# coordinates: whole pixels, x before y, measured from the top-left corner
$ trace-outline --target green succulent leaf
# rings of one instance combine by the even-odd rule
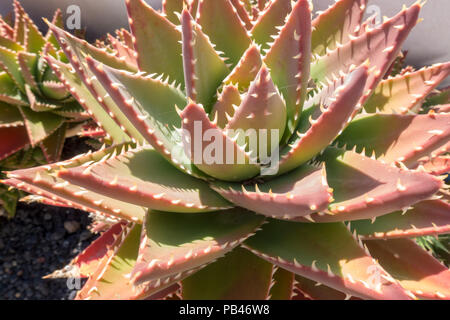
[[[16,127],[24,125],[23,118],[18,108],[14,106],[1,102],[0,103],[0,128]]]
[[[310,73],[311,43],[311,14],[308,0],[299,0],[295,4],[285,24],[264,58],[264,61],[270,69],[271,75],[274,82],[278,87],[286,103],[287,111],[287,129],[283,137],[284,143],[288,140],[294,131],[299,121],[304,101],[306,97],[307,89]]]
[[[47,161],[47,162],[52,163],[59,161],[60,159],[66,136],[67,128],[68,127],[67,123],[63,123],[60,127],[49,136],[40,143],[40,146]]]
[[[307,224],[272,220],[263,226],[262,230],[245,242],[245,246],[251,251],[262,258],[287,270],[321,283],[338,290],[363,298],[408,299],[407,294],[395,280],[386,280],[392,278],[375,262],[355,240],[352,235],[342,223],[314,224]],[[381,278],[380,282],[376,283],[371,282],[369,269],[379,273]]]
[[[9,38],[0,34],[0,46],[3,47],[4,47],[13,51],[19,52],[24,50],[24,47],[20,44]]]
[[[300,299],[309,300],[347,300],[353,297],[349,294],[344,293],[312,280],[295,274],[295,281],[296,283],[294,292],[297,294],[294,298],[296,300],[302,300]],[[352,298],[354,299],[361,300],[358,298]]]
[[[142,207],[107,197],[99,193],[87,190],[57,177],[57,171],[62,170],[82,165],[87,162],[99,161],[105,157],[109,157],[114,153],[121,152],[122,148],[127,148],[129,145],[119,145],[113,147],[88,154],[79,156],[66,162],[49,165],[33,168],[14,171],[14,173],[8,173],[9,180],[3,181],[6,185],[11,185],[22,190],[32,193],[41,193],[44,197],[61,202],[82,210],[101,214],[102,213],[108,217],[116,217],[136,222],[142,222],[146,210]]]
[[[63,124],[64,120],[63,118],[57,115],[47,112],[48,113],[40,112],[35,112],[27,108],[23,107],[18,107],[24,119],[24,124],[27,129],[30,141],[33,147],[48,137],[54,132]]]
[[[84,84],[82,80],[73,73],[70,67],[59,61],[51,57],[46,57],[47,61],[62,82],[69,88],[71,88],[71,93],[83,107],[93,118],[99,126],[105,130],[114,141],[123,142],[131,140],[108,114]]]
[[[257,43],[261,46],[262,50],[266,50],[270,48],[272,42],[274,37],[278,34],[280,28],[284,25],[287,15],[291,12],[292,8],[291,0],[276,0],[269,3],[269,5],[265,8],[264,12],[261,12],[256,21],[255,21],[250,33],[255,41]]]
[[[412,28],[416,25],[422,4],[418,2],[409,8],[405,9],[395,16],[372,30],[368,29],[356,38],[352,39],[342,46],[337,48],[314,62],[311,67],[311,78],[315,81],[324,81],[327,79],[332,79],[342,73],[346,74],[352,66],[357,66],[369,60],[372,71],[364,89],[364,94],[360,100],[362,105],[368,99],[372,91],[377,85],[397,57],[402,45]]]
[[[224,79],[228,75],[229,71],[227,65],[214,49],[207,36],[203,33],[201,28],[195,22],[187,9],[184,9],[181,16],[183,52],[183,62],[185,82],[187,96],[194,101],[203,105],[206,111],[209,112],[215,100],[214,95]]]
[[[17,59],[17,52],[11,50],[0,46],[0,66],[11,78],[20,90],[24,93],[25,86],[25,82],[20,69]]]
[[[175,81],[179,84],[184,84],[183,68],[181,55],[182,51],[179,41],[181,41],[181,33],[170,21],[153,9],[142,0],[126,0],[131,30],[135,38],[134,47],[136,51],[139,69],[150,74],[155,73],[159,75],[169,76],[170,81]]]
[[[203,32],[208,36],[212,43],[216,45],[216,49],[224,53],[224,57],[228,58],[232,66],[236,65],[245,51],[251,45],[251,40],[243,23],[235,13],[235,10],[229,0],[199,0],[198,14],[196,18],[197,22],[201,25]]]
[[[235,111],[241,103],[241,98],[239,90],[236,86],[232,85],[226,85],[223,89],[218,96],[218,100],[214,105],[210,114],[210,118],[213,117],[212,122],[217,121],[217,126],[221,128],[225,128],[229,120],[233,116]]]
[[[273,265],[261,259],[247,251],[241,248],[237,248],[223,257],[194,274],[182,282],[182,299],[193,300],[262,300],[267,298],[271,281]],[[218,277],[219,273],[222,276]]]
[[[331,6],[317,17],[312,23],[313,29],[311,42],[312,52],[316,55],[323,56],[328,52],[337,48],[337,47],[346,43],[354,36],[358,33],[362,20],[366,6],[367,0],[340,0]]]
[[[164,14],[168,20],[174,24],[178,24],[180,21],[176,13],[180,14],[183,10],[183,5],[185,4],[185,0],[163,0],[162,5],[162,9]]]
[[[271,78],[267,68],[263,66],[255,79],[251,84],[247,93],[243,98],[242,102],[239,107],[235,111],[233,116],[229,121],[225,129],[230,137],[237,138],[237,143],[248,144],[247,150],[260,159],[270,157],[273,150],[277,148],[285,130],[286,120],[286,105],[275,86]],[[253,131],[255,139],[246,136],[250,129]],[[230,131],[234,131],[234,134],[228,133]],[[263,130],[265,135],[261,134]]]
[[[280,159],[280,172],[283,173],[291,170],[306,162],[325,149],[334,140],[350,121],[352,116],[359,107],[358,103],[368,77],[367,67],[361,66],[346,77],[330,96],[318,102],[321,107],[311,108],[306,111],[301,120],[297,136],[292,139],[290,144],[281,152]]]
[[[423,172],[406,170],[372,159],[351,151],[345,152],[330,148],[323,156],[327,172],[328,183],[333,188],[335,201],[331,204],[327,215],[313,215],[314,221],[323,222],[360,220],[361,219],[370,219],[406,208],[414,204],[432,197],[444,185],[440,179]]]
[[[175,212],[206,212],[227,209],[232,206],[209,188],[206,182],[196,179],[177,170],[156,151],[148,146],[135,149],[110,158],[105,161],[60,171],[58,176],[74,184],[115,199],[156,210]]]
[[[0,139],[2,142],[0,145],[0,160],[4,159],[28,145],[30,144],[27,131],[24,126],[6,127],[0,126]]]
[[[190,103],[181,113],[182,123],[182,129],[189,134],[183,138],[185,149],[188,149],[192,162],[203,172],[215,178],[227,181],[240,181],[254,177],[259,173],[260,169],[259,165],[251,158],[249,154],[212,122],[209,119],[203,108],[194,103]],[[206,131],[215,138],[213,145],[204,140]]]
[[[418,110],[426,97],[450,74],[450,62],[443,64],[439,64],[415,72],[402,75],[382,81],[374,91],[373,95],[367,101],[364,106],[365,111],[369,113],[393,113],[404,114],[410,111],[414,112]]]
[[[406,289],[411,291],[415,295],[421,298],[430,299],[448,299],[450,296],[450,270],[424,250],[411,239],[391,239],[389,240],[373,240],[365,242],[371,253],[389,273],[399,280],[400,284]]]
[[[110,68],[100,64],[94,60],[87,59],[90,68],[126,117],[146,140],[169,161],[175,166],[181,170],[193,175],[203,176],[192,164],[182,148],[180,148],[181,140],[179,129],[181,126],[181,120],[178,114],[177,108],[183,108],[186,104],[186,99],[182,92],[177,88],[160,78],[145,77]]]
[[[414,237],[430,235],[436,235],[450,232],[450,204],[444,201],[438,200],[427,200],[419,203],[404,211],[399,211],[379,217],[373,221],[369,220],[360,220],[351,222],[351,227],[356,230],[359,235],[364,239],[382,239]]]
[[[142,244],[139,251],[139,257],[133,270],[132,280],[136,285],[148,281],[176,275],[208,264],[232,250],[251,235],[263,222],[264,218],[242,209],[233,209],[229,211],[193,214],[158,212],[149,212],[146,217],[142,237]]]
[[[378,160],[393,163],[397,161],[403,163],[407,166],[414,166],[420,158],[441,147],[448,143],[450,135],[450,114],[407,115],[389,114],[369,114],[358,117],[344,130],[337,140],[338,145],[345,145],[349,148],[355,148],[359,153],[364,149],[366,154],[370,155],[374,154]]]
[[[0,72],[0,101],[13,105],[26,106],[28,105],[28,101],[22,92],[18,89],[16,84],[7,72]]]
[[[131,299],[142,299],[156,292],[162,288],[147,287],[141,288],[136,288],[130,283],[128,275],[132,270],[137,258],[139,246],[139,239],[141,231],[141,226],[131,224],[126,226],[119,236],[122,241],[115,245],[115,252],[110,256],[106,256],[101,260],[99,268],[93,274],[86,284],[77,294],[76,299],[80,300],[85,299],[101,300],[110,299],[118,300]]]
[[[211,187],[228,200],[237,205],[270,217],[289,220],[298,217],[307,216],[315,212],[326,210],[329,203],[333,200],[328,186],[326,180],[326,173],[324,168],[318,168],[306,165],[293,171],[288,175],[283,175],[261,184],[248,184],[217,182],[211,182]]]
[[[270,286],[269,299],[272,300],[291,300],[294,295],[295,282],[296,282],[295,278],[295,274],[284,269],[280,268],[276,268],[275,272],[273,273],[271,287]]]
[[[253,43],[245,52],[239,62],[232,70],[224,80],[223,82],[226,84],[233,84],[237,85],[239,89],[243,91],[248,89],[252,81],[256,78],[257,74],[260,69],[262,65],[262,60],[260,52],[258,46]]]

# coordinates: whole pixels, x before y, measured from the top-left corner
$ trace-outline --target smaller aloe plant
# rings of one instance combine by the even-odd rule
[[[50,30],[43,36],[18,1],[14,1],[15,20],[13,25],[0,18],[0,168],[7,170],[36,166],[59,160],[66,136],[75,134],[79,125],[90,117],[87,113],[71,95],[65,86],[61,83],[43,57],[49,55],[62,62],[68,61]],[[9,192],[2,185],[0,193],[0,201],[11,216],[14,212],[15,204],[18,195],[16,191]],[[63,24],[61,11],[57,10],[54,15],[52,23],[62,28]]]
[[[447,105],[437,105],[429,99],[424,109],[422,103],[450,72],[450,62],[391,77],[404,40],[417,22],[422,3],[418,2],[374,28],[362,21],[366,0],[340,0],[313,20],[308,0],[237,1],[229,0],[165,0],[161,14],[139,0],[127,0],[131,34],[123,30],[109,40],[114,49],[102,51],[52,25],[50,27],[70,61],[69,65],[46,57],[57,75],[115,143],[111,146],[65,161],[35,168],[10,172],[5,183],[35,194],[45,203],[79,208],[116,222],[70,264],[89,280],[76,296],[80,299],[160,299],[175,293],[175,298],[200,299],[286,299],[297,298],[428,299],[450,298],[450,271],[408,238],[450,233],[449,198],[441,173],[450,168],[444,160],[449,151],[450,117]],[[231,132],[235,129],[275,129],[282,133],[265,144],[271,155],[280,170],[271,176],[260,174],[268,167],[266,162],[253,162],[254,154],[260,154],[261,143],[255,146]],[[208,133],[221,143],[215,154],[219,161],[196,161],[195,131]],[[210,149],[205,139],[198,146],[203,155]],[[243,162],[223,160],[229,155],[242,157]]]

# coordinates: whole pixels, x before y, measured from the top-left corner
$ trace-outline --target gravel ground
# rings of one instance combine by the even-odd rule
[[[35,300],[43,299],[56,300],[72,299],[75,292],[69,289],[66,279],[42,279],[42,277],[62,268],[94,240],[96,236],[86,229],[90,222],[88,214],[74,209],[60,208],[36,204],[29,205],[19,204],[16,216],[12,221],[0,217],[0,299]]]
[[[15,217],[10,220],[0,216],[0,299],[17,300],[63,300],[73,298],[75,291],[69,289],[66,279],[42,279],[42,277],[64,267],[96,238],[86,227],[91,223],[87,213],[74,209],[62,208],[37,204],[31,204],[19,203]],[[87,139],[80,139],[75,137],[67,139],[62,155],[62,159],[68,159],[78,154],[86,152],[91,148],[83,142]]]

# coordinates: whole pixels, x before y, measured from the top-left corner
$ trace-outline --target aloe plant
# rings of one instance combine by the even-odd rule
[[[7,169],[23,168],[58,161],[64,144],[65,137],[73,134],[79,124],[90,117],[71,95],[69,90],[61,83],[43,57],[49,55],[62,62],[68,62],[55,37],[50,30],[44,36],[39,30],[24,10],[18,1],[14,1],[14,9],[15,17],[13,25],[0,18],[0,168]],[[16,191],[10,192],[1,185],[0,199],[10,216],[14,214],[16,201],[18,196]],[[54,15],[52,23],[62,28],[63,24],[61,11],[57,10]]]
[[[411,238],[450,232],[449,199],[441,173],[448,171],[447,158],[450,132],[448,106],[427,100],[427,113],[421,104],[450,73],[450,63],[439,64],[410,73],[384,78],[398,59],[403,42],[417,22],[422,3],[418,2],[377,26],[363,20],[366,0],[340,0],[312,20],[310,3],[305,0],[242,1],[222,0],[165,0],[161,14],[139,0],[126,0],[131,32],[123,30],[109,40],[114,50],[103,51],[49,24],[71,64],[45,57],[57,75],[114,143],[95,152],[81,155],[69,160],[35,168],[10,172],[4,183],[32,193],[44,203],[80,208],[102,218],[110,227],[68,266],[89,279],[77,295],[77,299],[269,299],[344,299],[352,297],[367,299],[449,299],[450,271],[417,245]],[[241,131],[270,129],[271,139],[258,138],[256,147]],[[197,138],[210,134],[196,146]],[[215,161],[201,157],[209,153]],[[261,156],[265,146],[268,157]],[[213,139],[216,147],[211,153]]]

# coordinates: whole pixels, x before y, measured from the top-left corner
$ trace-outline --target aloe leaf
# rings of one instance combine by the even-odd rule
[[[218,96],[218,99],[214,105],[210,114],[210,118],[213,118],[212,121],[217,121],[217,126],[221,128],[225,128],[229,120],[233,116],[235,111],[241,103],[241,98],[239,90],[236,86],[232,85],[225,85],[222,91]]]
[[[324,168],[318,168],[306,165],[293,171],[288,175],[284,175],[273,179],[262,184],[249,184],[245,185],[238,183],[212,182],[211,185],[214,190],[233,203],[237,205],[267,216],[275,218],[288,220],[297,217],[306,216],[312,213],[325,210],[333,199],[326,181],[326,173]]]
[[[108,34],[108,40],[113,48],[114,48],[116,52],[116,56],[125,60],[127,63],[136,67],[136,70],[138,67],[138,63],[136,58],[134,49],[133,49],[129,47],[124,43],[119,40]]]
[[[280,268],[276,268],[272,276],[272,281],[269,293],[269,300],[291,300],[294,295],[294,290],[296,281],[295,278],[295,274],[284,269]]]
[[[401,285],[418,297],[428,299],[443,299],[448,300],[450,297],[450,270],[424,250],[412,240],[408,239],[393,239],[389,240],[366,241],[365,243],[372,254],[388,272],[398,279]]]
[[[79,59],[88,55],[97,60],[113,68],[126,70],[129,71],[136,71],[135,67],[126,63],[127,62],[120,59],[112,54],[108,53],[106,49],[98,48],[90,44],[86,41],[80,39],[63,30],[47,21],[50,29],[53,33],[57,39],[59,43],[69,59],[74,60],[71,54],[75,53]]]
[[[28,102],[25,96],[18,88],[16,84],[7,72],[0,72],[0,101],[5,102],[9,104],[21,106],[27,106]]]
[[[127,0],[126,2],[128,11],[130,27],[135,40],[133,43],[136,51],[139,69],[150,74],[162,74],[169,77],[171,81],[175,81],[179,84],[184,84],[183,68],[181,55],[182,51],[179,41],[181,41],[181,32],[177,30],[174,24],[173,24],[163,16],[153,9],[142,0]]]
[[[58,103],[55,103],[51,101],[45,100],[36,95],[33,91],[28,84],[25,87],[25,91],[30,105],[29,106],[32,111],[37,112],[53,111],[60,108],[62,105]]]
[[[419,166],[423,166],[424,170],[429,173],[435,175],[442,175],[448,173],[450,170],[450,156],[446,155],[448,156],[438,156],[434,158],[428,159],[430,160],[419,161]]]
[[[224,79],[228,75],[229,71],[223,59],[217,53],[207,37],[193,19],[187,9],[184,9],[181,16],[182,32],[183,62],[186,91],[188,97],[194,101],[204,106],[206,111],[209,112],[214,102],[214,95]]]
[[[21,44],[16,42],[9,38],[5,36],[1,35],[1,32],[0,34],[0,46],[1,46],[16,52],[24,51],[25,49]]]
[[[251,19],[243,1],[239,0],[230,0],[230,1],[239,17],[245,26],[246,30],[251,30],[253,26]]]
[[[13,41],[14,39],[14,29],[5,21],[0,17],[0,33],[3,37],[4,36]]]
[[[229,0],[199,0],[198,14],[196,18],[204,33],[208,36],[212,43],[216,45],[216,49],[224,53],[224,57],[229,58],[229,61],[233,66],[237,64],[245,51],[251,45],[251,40],[244,25],[235,11]],[[229,34],[233,35],[231,38]]]
[[[64,120],[63,118],[57,115],[50,113],[38,113],[24,107],[18,107],[24,119],[24,124],[27,129],[29,137],[30,142],[33,147],[48,137],[54,132],[63,124]]]
[[[228,75],[223,82],[226,84],[233,84],[237,85],[240,90],[247,90],[251,83],[255,78],[262,65],[262,60],[259,49],[256,44],[252,44],[244,53],[239,62]]]
[[[47,161],[47,162],[52,163],[59,161],[65,141],[67,129],[67,123],[63,123],[60,127],[49,136],[40,143],[40,146]]]
[[[80,78],[74,73],[70,67],[58,61],[51,57],[46,57],[47,61],[54,71],[60,80],[64,83],[71,93],[83,107],[93,118],[96,122],[98,126],[104,129],[114,141],[119,143],[131,140],[130,139],[109,115],[98,102],[96,97],[92,95],[88,88],[84,84]]]
[[[76,300],[82,300],[86,299],[99,300],[112,299],[117,300],[142,299],[154,293],[158,290],[149,285],[138,288],[136,288],[131,284],[127,275],[130,273],[137,258],[139,243],[139,238],[142,226],[130,224],[121,234],[121,242],[115,246],[114,251],[111,255],[101,260],[96,270],[88,280],[81,290],[77,292]]]
[[[405,115],[389,114],[372,114],[368,115],[362,115],[353,120],[342,133],[337,140],[338,145],[346,145],[348,149],[356,147],[357,152],[364,150],[366,154],[370,155],[374,154],[378,160],[388,162],[401,162],[408,166],[414,166],[420,158],[426,156],[431,152],[443,146],[448,143],[450,135],[450,114]]]
[[[105,256],[110,257],[114,251],[113,248],[117,246],[121,240],[121,236],[127,224],[123,222],[120,222],[115,224],[109,229],[103,233],[75,258],[71,261],[70,265],[76,266],[81,277],[89,277],[94,274],[100,262]]]
[[[24,44],[27,52],[36,53],[40,53],[40,52],[46,43],[46,40],[38,28],[30,18],[27,13],[23,13],[22,17],[25,25],[25,35],[24,39],[25,43]]]
[[[205,212],[231,208],[231,205],[210,189],[205,181],[196,179],[177,170],[156,151],[149,147],[141,147],[118,155],[101,162],[60,171],[58,176],[74,184],[119,200],[152,209],[173,212]]]
[[[37,62],[38,58],[36,54],[25,52],[19,52],[17,55],[17,59],[20,69],[23,78],[26,84],[32,88],[35,92],[39,92],[38,85],[34,76],[37,70]]]
[[[26,31],[25,26],[24,15],[25,17],[25,12],[19,1],[14,1],[13,3],[15,16],[14,23],[14,36],[13,40],[16,42],[20,43],[21,45],[25,45],[25,37]]]
[[[415,237],[422,236],[444,234],[450,232],[450,206],[447,202],[439,200],[427,200],[419,203],[404,211],[399,211],[385,215],[374,220],[364,220],[352,221],[350,225],[364,239],[383,239]]]
[[[114,101],[110,97],[105,89],[96,77],[89,65],[89,61],[95,60],[105,64],[113,68],[121,69],[129,71],[133,69],[126,65],[125,62],[103,51],[98,51],[97,48],[92,48],[89,44],[78,39],[72,36],[68,33],[62,30],[50,25],[50,27],[58,39],[64,51],[77,72],[78,76],[83,80],[84,84],[89,90],[91,94],[95,97],[101,106],[108,114],[120,127],[128,136],[138,142],[142,142],[144,138],[142,136],[131,123]],[[91,54],[93,57],[86,57],[86,54]]]
[[[350,74],[328,99],[321,100],[320,109],[316,108],[317,112],[305,112],[308,122],[304,120],[305,124],[300,123],[300,127],[297,136],[293,138],[292,143],[285,148],[281,153],[280,158],[280,172],[284,173],[304,163],[312,158],[327,147],[339,134],[345,127],[351,119],[352,115],[360,106],[358,102],[362,94],[368,75],[366,66],[362,66]]]
[[[58,8],[54,13],[51,23],[59,28],[63,29],[64,27],[64,23],[61,9]],[[46,35],[45,36],[46,42],[51,44],[56,50],[59,50],[60,48],[59,44],[56,38],[50,29],[49,28]]]
[[[287,111],[287,129],[284,134],[283,141],[287,141],[294,131],[298,123],[306,95],[310,72],[311,36],[311,14],[308,0],[299,0],[295,4],[288,18],[286,23],[280,31],[273,44],[264,58],[264,61],[270,69],[272,78],[279,89],[286,103]]]
[[[417,2],[409,8],[405,9],[395,16],[376,28],[371,30],[368,29],[358,37],[352,39],[342,46],[340,46],[314,62],[311,68],[311,78],[317,81],[323,81],[327,79],[333,78],[342,73],[346,74],[352,66],[358,66],[368,59],[372,71],[364,89],[364,94],[361,98],[360,103],[363,104],[369,97],[372,91],[383,77],[397,56],[405,39],[406,39],[411,29],[417,24],[419,12],[423,4]]]
[[[370,219],[406,208],[419,202],[431,198],[443,186],[443,182],[438,178],[423,172],[407,170],[372,159],[351,151],[344,152],[333,149],[328,149],[321,159],[325,161],[328,183],[334,190],[335,202],[330,205],[327,215],[313,215],[314,221],[322,222],[347,221],[365,219]]]
[[[292,8],[291,0],[276,0],[270,2],[263,12],[261,12],[254,24],[251,30],[251,34],[253,39],[261,46],[262,50],[266,50],[270,48],[270,44],[273,40],[274,37],[278,34],[279,30],[278,28],[283,26],[285,24],[285,20],[288,14],[291,12]]]
[[[296,296],[292,299],[297,300],[350,300],[348,299],[357,300],[361,299],[353,297],[352,296],[343,292],[339,291],[307,278],[295,274],[295,292]]]
[[[365,0],[340,0],[342,1],[337,1],[325,11],[320,13],[318,17],[314,19],[312,23],[313,29],[311,42],[312,52],[316,55],[323,56],[328,52],[348,42],[357,32],[361,24],[367,1]]]
[[[178,17],[176,13],[180,14],[183,10],[183,5],[187,2],[184,0],[163,0],[162,5],[162,11],[163,13],[169,21],[176,25],[180,22]]]
[[[239,181],[251,178],[257,175],[260,169],[257,163],[251,159],[249,154],[219,128],[209,120],[207,115],[202,107],[194,103],[190,103],[181,113],[182,123],[182,128],[186,134],[183,138],[183,145],[195,166],[205,173],[215,178],[227,181]],[[208,143],[205,139],[206,131],[210,135],[214,137],[214,143]]]
[[[0,66],[11,78],[20,90],[24,93],[25,86],[25,82],[21,73],[19,65],[17,59],[17,53],[9,49],[0,46]]]
[[[0,139],[2,142],[0,145],[0,160],[2,160],[30,144],[27,131],[24,126],[10,127],[4,127],[0,126]]]
[[[17,107],[1,102],[0,103],[0,128],[18,127],[24,125],[23,118],[20,112]]]
[[[404,114],[410,111],[415,112],[422,104],[425,99],[450,73],[450,62],[443,64],[437,64],[431,67],[422,69],[413,73],[409,73],[385,80],[380,82],[371,96],[364,105],[365,111],[369,113],[393,113]]]
[[[67,89],[63,83],[57,81],[49,80],[50,81],[45,81],[41,82],[39,87],[44,96],[54,100],[63,101],[61,100],[71,99],[69,91]]]
[[[292,272],[321,283],[340,291],[363,298],[388,299],[408,299],[409,297],[396,281],[391,278],[365,251],[342,223],[314,224],[308,224],[272,220],[263,226],[262,230],[245,242],[245,247],[255,254],[272,263]],[[371,275],[374,271],[381,276],[379,281],[371,281]]]
[[[194,274],[182,282],[182,299],[193,300],[260,300],[267,299],[271,280],[273,265],[257,257],[246,250],[238,248]]]
[[[263,66],[255,79],[251,84],[247,94],[244,96],[241,104],[235,111],[233,116],[229,121],[225,129],[228,136],[233,138],[237,137],[238,141],[244,141],[249,144],[247,150],[251,152],[259,158],[265,158],[269,157],[274,149],[277,148],[285,130],[286,120],[286,105],[275,86],[271,78],[267,68]],[[244,137],[250,129],[254,133],[253,142],[251,137]],[[234,130],[236,133],[229,133]],[[263,136],[262,131],[265,133]]]
[[[7,173],[8,178],[14,180],[10,183],[18,188],[39,195],[41,191],[44,196],[50,199],[54,196],[57,201],[68,204],[81,210],[103,214],[109,217],[116,217],[136,222],[141,222],[145,213],[145,209],[141,207],[110,198],[96,192],[90,191],[70,183],[62,179],[57,177],[57,171],[66,170],[69,168],[79,166],[87,162],[94,161],[99,161],[105,157],[109,157],[114,153],[120,152],[123,148],[127,148],[127,145],[119,145],[92,153],[78,156],[70,160],[49,165],[33,168],[13,171]],[[9,184],[8,180],[3,183]]]
[[[193,214],[158,212],[149,212],[146,217],[142,236],[138,259],[134,268],[131,279],[135,285],[148,281],[179,274],[183,272],[203,266],[222,256],[233,249],[250,236],[261,224],[264,218],[238,208],[229,211]]]
[[[176,167],[183,171],[196,176],[202,176],[201,172],[193,166],[181,147],[182,143],[180,133],[178,130],[181,126],[181,120],[177,110],[186,106],[186,99],[180,89],[173,86],[159,78],[145,77],[110,68],[91,59],[87,59],[90,68],[126,117],[149,143]]]

